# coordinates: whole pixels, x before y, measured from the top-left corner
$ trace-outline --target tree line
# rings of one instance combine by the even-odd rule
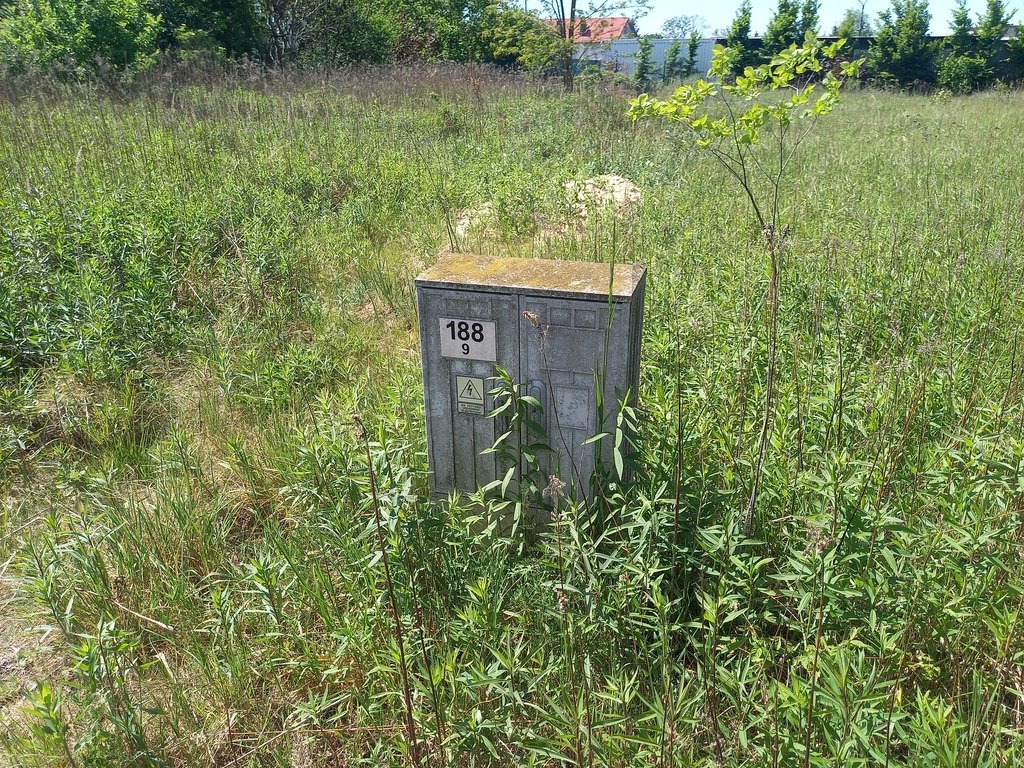
[[[992,86],[998,81],[1008,82],[1024,78],[1024,36],[1013,34],[1013,13],[1002,0],[987,0],[984,12],[973,18],[964,0],[958,0],[951,21],[952,34],[941,38],[928,35],[932,18],[927,0],[892,0],[891,6],[873,21],[866,16],[862,7],[847,10],[840,23],[831,30],[831,36],[848,38],[850,54],[866,55],[865,76],[876,84],[905,88],[937,86],[958,92],[967,92]],[[726,35],[726,45],[743,51],[737,65],[739,70],[772,57],[793,43],[800,43],[808,33],[818,33],[818,3],[814,0],[779,0],[763,38],[751,37],[751,5],[749,0],[743,0]]]
[[[355,62],[379,63],[407,58],[472,62],[495,62],[535,68],[558,56],[560,42],[553,28],[537,17],[503,0],[0,0],[0,62],[10,67],[46,69],[69,65],[89,70],[105,63],[121,70],[146,68],[164,51],[181,56],[210,54],[233,58],[249,58],[269,66],[297,63],[339,65]]]
[[[574,59],[573,33],[583,15],[574,0],[542,0],[541,14],[558,22],[548,23],[509,0],[0,0],[0,63],[11,69],[68,69],[85,72],[105,64],[121,70],[142,69],[152,64],[162,52],[182,57],[205,55],[252,59],[268,66],[291,64],[342,65],[354,62],[378,63],[406,59],[497,63],[539,72],[560,72],[571,88]],[[954,8],[951,35],[941,39],[928,36],[931,17],[927,0],[892,0],[891,8],[869,20],[862,7],[848,10],[830,34],[851,39],[850,54],[867,56],[866,76],[876,83],[904,87],[937,85],[961,93],[1024,77],[1024,35],[1004,39],[1014,16],[1002,0],[986,0],[985,11],[974,18],[963,0]],[[722,35],[727,46],[738,49],[737,70],[760,63],[819,30],[819,0],[779,0],[763,36],[751,36],[751,0],[742,0],[731,26]],[[678,39],[658,72],[652,63],[650,38],[641,36],[633,79],[640,88],[697,74],[695,57],[701,22],[697,17],[677,17],[667,22],[665,32]],[[624,4],[606,0],[605,13],[645,6],[643,0]]]
[[[941,38],[928,35],[931,19],[927,0],[892,0],[892,7],[871,20],[862,7],[847,9],[840,22],[827,33],[831,37],[848,39],[846,55],[866,58],[865,76],[876,85],[906,88],[935,86],[962,93],[990,87],[999,81],[1008,82],[1024,78],[1024,36],[1014,35],[1013,14],[1002,0],[987,0],[984,12],[973,18],[964,0],[959,0],[953,11],[950,35]],[[742,0],[730,27],[717,35],[726,46],[739,52],[733,68],[734,75],[771,59],[793,44],[800,44],[809,35],[820,35],[819,0],[778,0],[764,35],[754,36],[751,30],[751,1]],[[633,79],[641,89],[694,74],[699,20],[695,17],[677,17],[668,21],[661,36],[682,37],[679,31],[691,31],[689,62],[681,62],[682,42],[674,44],[660,73],[652,63],[651,37],[640,38]]]

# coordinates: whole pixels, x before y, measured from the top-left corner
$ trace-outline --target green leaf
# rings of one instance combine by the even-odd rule
[[[514,466],[509,468],[504,477],[501,484],[501,494],[504,498],[507,493],[508,486],[513,476],[514,476],[515,468]]]

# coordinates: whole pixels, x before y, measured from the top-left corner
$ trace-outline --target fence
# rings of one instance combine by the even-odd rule
[[[580,46],[583,50],[581,58],[585,61],[597,63],[608,69],[629,75],[633,74],[635,67],[635,58],[639,49],[639,41],[634,38],[613,41],[609,43]],[[652,59],[655,73],[663,74],[669,49],[677,41],[673,39],[653,39],[652,44]],[[713,47],[716,41],[712,38],[705,38],[698,41],[695,74],[704,75],[710,67]],[[682,40],[680,56],[684,63],[688,57],[689,40]]]

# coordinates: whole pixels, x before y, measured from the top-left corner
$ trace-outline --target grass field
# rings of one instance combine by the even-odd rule
[[[627,121],[627,93],[561,94],[481,71],[422,68],[197,85],[154,82],[138,96],[50,88],[0,101],[0,754],[10,765],[145,766],[525,765],[1016,766],[1024,756],[1024,224],[1024,96],[1006,92],[956,98],[853,92],[808,138],[785,186],[792,241],[785,254],[775,420],[753,534],[742,524],[764,401],[766,261],[740,192],[715,165],[659,126]],[[596,510],[565,508],[534,548],[479,531],[473,512],[428,500],[412,277],[448,247],[458,212],[492,202],[499,215],[461,245],[486,254],[642,262],[649,267],[635,478],[594,505]],[[563,184],[609,172],[636,182],[644,203],[618,217],[606,212],[579,223]],[[375,506],[356,415],[366,424],[380,507]],[[383,549],[374,530],[378,507],[388,535]]]

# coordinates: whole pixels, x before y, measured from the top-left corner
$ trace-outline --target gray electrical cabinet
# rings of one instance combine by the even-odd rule
[[[614,432],[619,401],[637,392],[646,269],[640,266],[529,259],[492,258],[468,254],[449,254],[416,279],[431,491],[436,495],[469,494],[506,474],[495,453],[484,453],[506,429],[504,418],[493,418],[496,366],[506,369],[523,394],[530,394],[542,405],[533,416],[542,423],[550,450],[541,457],[543,476],[557,475],[576,498],[585,496],[598,459],[610,466],[613,441],[605,439],[584,445],[588,439],[602,432]],[[603,416],[599,418],[598,391],[602,392]]]

